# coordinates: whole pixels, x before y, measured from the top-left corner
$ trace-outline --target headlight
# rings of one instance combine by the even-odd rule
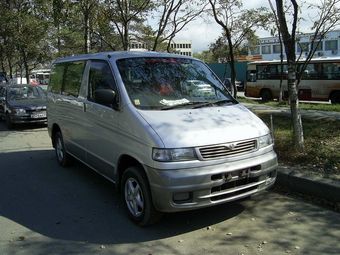
[[[259,149],[270,145],[273,143],[273,138],[272,140],[271,134],[267,134],[267,135],[259,137],[258,142],[258,147]]]
[[[157,161],[166,162],[182,161],[193,160],[197,159],[195,152],[193,148],[189,148],[171,149],[167,149],[153,148],[152,155],[153,160]]]
[[[15,114],[22,114],[26,113],[25,109],[17,108],[19,109],[12,109],[12,113]]]

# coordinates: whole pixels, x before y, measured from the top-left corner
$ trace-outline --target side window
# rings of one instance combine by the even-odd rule
[[[89,100],[93,100],[94,92],[95,90],[102,89],[110,89],[115,91],[116,95],[118,95],[118,92],[115,80],[114,79],[111,69],[109,65],[106,61],[95,60],[91,60],[90,70],[89,77],[89,91],[88,98]]]
[[[250,82],[256,82],[256,70],[247,70],[247,74],[246,72],[247,77],[247,81]]]
[[[276,79],[278,78],[277,69],[277,65],[260,65],[256,67],[258,68],[257,69],[258,79]]]
[[[78,97],[85,65],[86,61],[78,61],[76,62],[68,62],[55,64],[52,68],[49,87],[49,91],[56,93],[59,93],[65,95],[71,96]]]
[[[84,70],[85,66],[85,62],[79,62],[73,62],[67,63],[65,67],[66,67],[64,76],[63,81],[62,93],[66,95],[70,95],[76,97],[78,97]]]
[[[62,81],[63,81],[64,69],[64,64],[55,64],[52,66],[51,73],[51,77],[50,82],[48,87],[48,91],[55,93],[61,93]]]

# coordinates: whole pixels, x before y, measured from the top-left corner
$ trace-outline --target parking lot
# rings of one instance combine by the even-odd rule
[[[339,213],[301,199],[283,194],[273,189],[269,190],[249,199],[195,211],[167,214],[158,224],[144,228],[136,226],[128,219],[123,207],[123,202],[113,184],[78,162],[72,168],[62,168],[58,166],[45,126],[26,126],[8,132],[4,122],[0,122],[0,250],[0,254],[45,254],[154,254],[269,254],[340,254],[339,238],[340,220]]]

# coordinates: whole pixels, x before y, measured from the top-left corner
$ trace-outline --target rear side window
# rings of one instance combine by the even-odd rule
[[[78,61],[74,62],[57,63],[52,67],[50,80],[49,89],[50,92],[62,94],[64,95],[78,97],[84,70],[86,62],[84,61]]]

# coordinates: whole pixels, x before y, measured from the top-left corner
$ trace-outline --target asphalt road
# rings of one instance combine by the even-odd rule
[[[320,206],[298,198],[285,195],[271,189],[249,199],[195,211],[168,214],[156,225],[144,228],[138,227],[129,221],[122,205],[123,201],[115,190],[114,185],[80,163],[66,169],[58,166],[47,132],[46,127],[27,126],[13,131],[8,131],[4,122],[0,123],[0,255],[20,254],[29,255],[118,254],[146,255],[189,254],[230,254],[234,255],[245,254],[279,255],[288,254],[340,254],[340,214]]]

